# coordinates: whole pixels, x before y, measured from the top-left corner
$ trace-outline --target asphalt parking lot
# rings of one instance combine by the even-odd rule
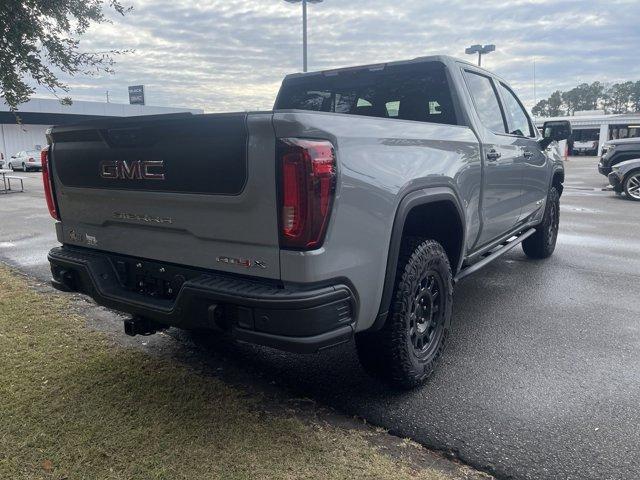
[[[452,338],[438,371],[425,387],[408,393],[396,393],[366,376],[359,366],[351,344],[311,356],[293,355],[245,345],[227,346],[212,338],[198,341],[177,331],[148,341],[147,349],[215,371],[220,365],[242,372],[245,382],[254,378],[274,382],[287,394],[306,397],[350,415],[355,415],[433,448],[451,452],[470,465],[490,472],[501,478],[636,479],[640,473],[640,225],[640,205],[603,190],[608,182],[596,172],[596,158],[581,157],[568,160],[561,214],[561,230],[555,255],[546,261],[531,261],[517,248],[456,287]],[[44,281],[49,277],[46,253],[56,243],[52,223],[43,200],[39,173],[19,174],[25,177],[25,194],[0,195],[0,259]],[[102,319],[120,329],[117,316]]]

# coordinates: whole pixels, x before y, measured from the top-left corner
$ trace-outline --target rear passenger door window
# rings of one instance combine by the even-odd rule
[[[464,73],[469,90],[475,105],[476,111],[482,123],[490,130],[494,133],[505,133],[507,132],[503,115],[498,98],[497,93],[490,78],[467,70]]]
[[[509,128],[508,129],[510,134],[528,137],[533,137],[534,133],[527,114],[524,108],[513,92],[507,87],[500,82],[499,87],[503,100]]]

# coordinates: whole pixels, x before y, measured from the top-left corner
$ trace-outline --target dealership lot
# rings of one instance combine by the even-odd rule
[[[170,335],[152,337],[146,347],[153,353],[173,356],[215,371],[222,364],[236,370],[244,382],[258,377],[279,383],[285,391],[311,398],[432,447],[452,452],[465,462],[503,477],[530,478],[634,478],[640,469],[640,409],[640,301],[640,203],[629,202],[604,189],[607,180],[596,172],[596,159],[581,157],[568,160],[558,248],[551,259],[539,262],[527,260],[519,248],[458,285],[455,299],[452,340],[440,367],[426,387],[407,393],[395,393],[362,374],[351,345],[310,356],[298,356],[250,346],[224,346],[212,339],[194,343],[190,337],[171,330]],[[0,259],[44,281],[49,277],[46,253],[57,241],[43,200],[39,173],[15,174],[25,177],[25,193],[0,196]],[[115,315],[111,321],[113,329],[121,328]]]

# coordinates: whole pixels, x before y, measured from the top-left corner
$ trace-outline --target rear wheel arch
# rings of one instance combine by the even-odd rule
[[[384,325],[391,302],[396,279],[396,275],[400,253],[403,242],[408,238],[432,239],[440,243],[447,254],[454,277],[461,265],[464,255],[463,249],[465,242],[464,211],[458,198],[452,189],[445,187],[435,187],[411,192],[404,197],[397,210],[394,222],[387,261],[383,290],[378,315],[370,330],[378,330]]]

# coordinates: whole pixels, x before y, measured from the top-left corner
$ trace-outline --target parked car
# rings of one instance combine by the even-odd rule
[[[552,255],[557,240],[564,168],[556,141],[570,137],[570,122],[546,122],[541,135],[507,81],[470,63],[439,55],[401,62],[286,76],[273,111],[108,119],[52,128],[43,176],[47,201],[61,246],[49,251],[54,287],[88,294],[101,304],[133,315],[125,324],[126,334],[151,334],[170,325],[188,329],[224,330],[236,339],[295,352],[314,352],[355,339],[359,357],[367,370],[402,388],[418,386],[431,374],[450,336],[454,284],[520,244],[530,258],[541,259]]]
[[[629,199],[637,201],[640,201],[640,158],[629,160],[619,163],[612,167],[612,171],[608,176],[609,182],[613,187],[615,192],[619,194],[624,192]]]
[[[611,140],[604,143],[601,158],[598,167],[598,171],[603,175],[608,176],[611,172],[614,165],[631,159],[640,158],[640,137],[631,138]]]
[[[11,157],[8,162],[8,168],[14,171],[19,169],[25,172],[32,170],[41,170],[42,167],[41,162],[41,152],[38,150],[28,150],[26,151],[21,151],[12,156]]]
[[[573,154],[580,155],[597,155],[599,142],[596,140],[577,140],[573,142],[572,151],[573,149]]]

